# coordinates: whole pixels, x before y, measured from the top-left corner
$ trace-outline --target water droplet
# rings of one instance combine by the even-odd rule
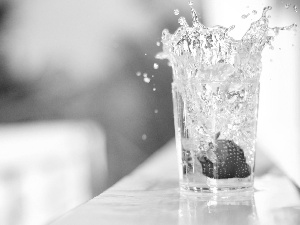
[[[288,9],[289,8],[291,4],[290,3],[286,3],[288,4],[285,4],[285,8]]]
[[[157,114],[158,113],[158,109],[156,109],[153,111]]]
[[[153,69],[158,69],[159,67],[160,66],[156,63],[155,62],[153,66],[155,68]]]
[[[144,77],[144,82],[146,83],[150,83],[151,79],[147,77]]]
[[[168,38],[170,34],[168,29],[164,29],[162,32],[162,40],[167,40],[167,38]]]
[[[178,22],[181,26],[188,27],[188,25],[185,18],[184,17],[180,17],[178,20]]]
[[[256,15],[257,13],[256,9],[255,11],[254,9],[252,12],[253,15]]]
[[[139,70],[136,74],[137,76],[141,76],[141,72]]]
[[[188,4],[189,6],[193,6],[193,1],[189,1]]]
[[[153,91],[156,91],[156,88],[154,86]]]
[[[147,135],[145,134],[142,135],[142,140],[146,141],[145,140],[147,139]]]
[[[174,10],[174,15],[179,15],[179,10],[177,9]]]
[[[160,42],[156,42],[156,45],[159,46],[160,46]]]
[[[272,7],[270,6],[266,6],[268,7],[264,7],[262,15],[262,17],[266,17],[267,10],[268,11],[272,9]]]
[[[249,14],[245,14],[240,17],[243,19],[245,19],[251,14],[247,13]]]
[[[293,7],[295,12],[298,12],[298,8],[295,4],[294,7]]]
[[[144,72],[143,77],[147,77],[148,75],[149,74],[145,73]]]

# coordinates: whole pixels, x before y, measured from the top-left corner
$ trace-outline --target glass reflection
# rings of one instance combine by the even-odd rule
[[[218,224],[227,225],[225,224],[235,225],[233,224],[255,225],[259,224],[255,204],[254,196],[253,192],[236,195],[226,196],[215,196],[217,195],[204,196],[194,195],[182,193],[180,197],[179,218],[179,225],[209,224],[211,225]]]

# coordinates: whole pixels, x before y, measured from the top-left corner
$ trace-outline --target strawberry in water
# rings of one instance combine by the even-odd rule
[[[211,160],[205,155],[197,158],[202,166],[202,172],[205,176],[216,179],[240,178],[244,178],[248,177],[251,173],[251,167],[247,164],[245,156],[243,150],[236,144],[231,140],[218,140],[219,132],[216,136],[216,147],[208,151],[213,151],[214,157],[216,159]]]

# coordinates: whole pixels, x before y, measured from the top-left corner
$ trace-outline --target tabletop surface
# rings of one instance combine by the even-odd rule
[[[51,224],[52,225],[100,225],[128,224],[132,225],[139,224],[172,225],[177,224],[181,225],[204,224],[239,224],[269,224],[300,225],[300,198],[299,189],[294,186],[290,180],[280,173],[270,172],[260,177],[255,177],[254,192],[241,195],[223,198],[214,196],[206,197],[199,194],[192,194],[180,193],[178,186],[177,160],[176,156],[175,143],[172,141],[157,152],[132,173],[98,196],[84,204],[72,210]]]

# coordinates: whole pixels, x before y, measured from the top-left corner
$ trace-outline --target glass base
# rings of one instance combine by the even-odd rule
[[[186,193],[192,193],[211,194],[231,194],[235,194],[247,192],[253,192],[253,190],[254,190],[252,186],[247,186],[229,187],[203,187],[193,186],[181,184],[180,186],[180,190]]]

